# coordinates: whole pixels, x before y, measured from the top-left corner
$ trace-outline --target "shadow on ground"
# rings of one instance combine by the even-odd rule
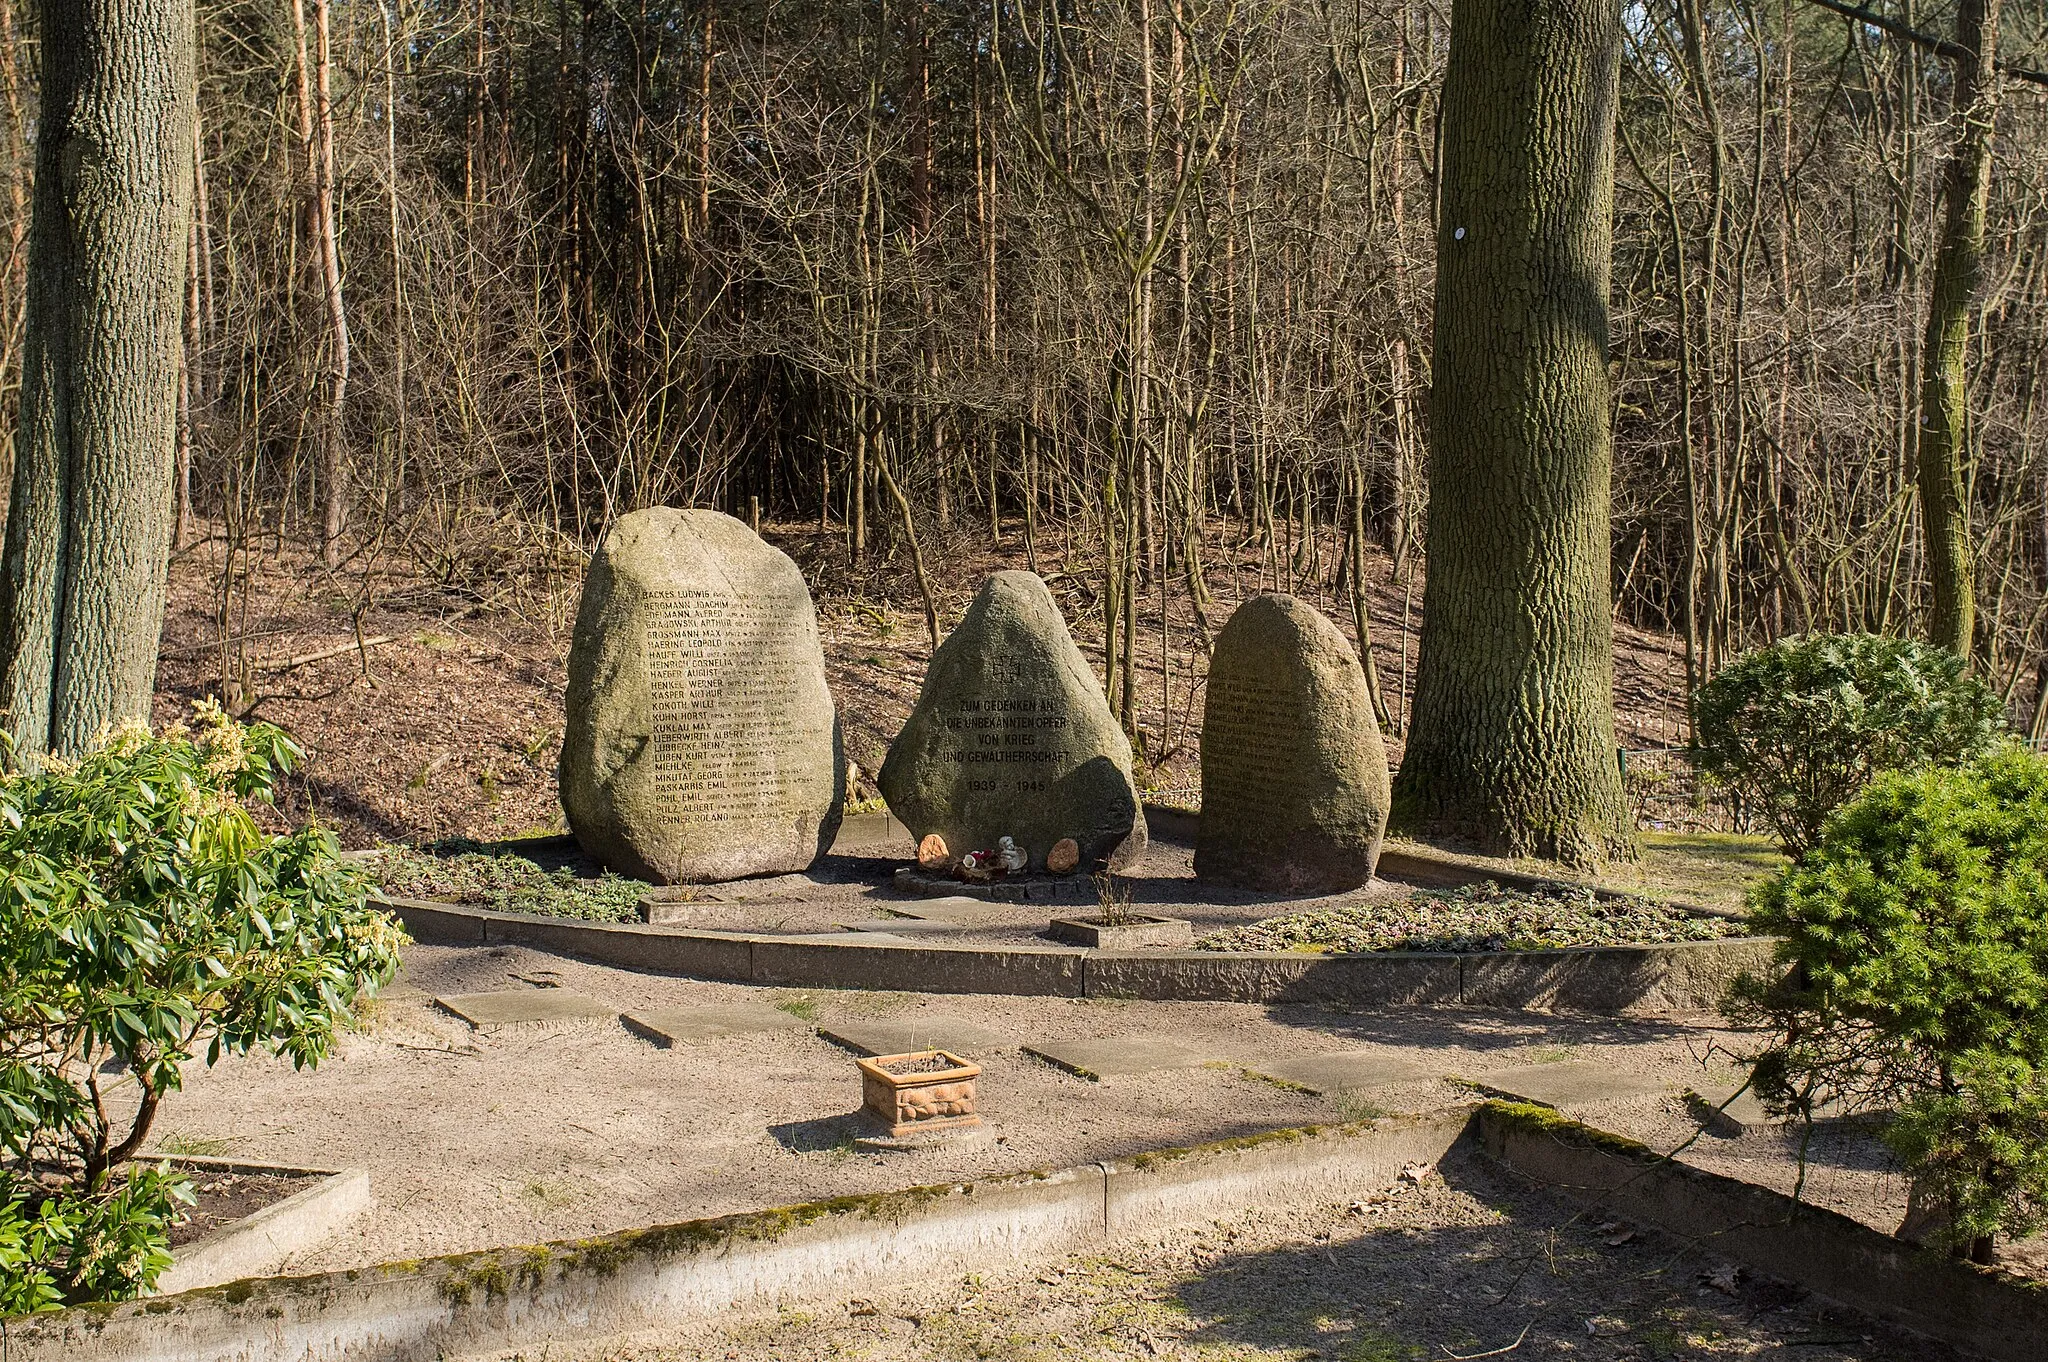
[[[1785,1355],[1824,1362],[1952,1362],[1960,1355],[1814,1298],[1795,1285],[1738,1270],[1705,1247],[1627,1226],[1575,1207],[1474,1155],[1460,1152],[1443,1164],[1447,1182],[1362,1204],[1307,1242],[1222,1254],[1214,1263],[1176,1282],[1164,1314],[1179,1318],[1178,1344],[1226,1355],[1317,1357],[1357,1362],[1508,1356],[1613,1360]]]
[[[1538,1044],[1563,1050],[1586,1045],[1644,1044],[1694,1036],[1701,1059],[1707,1059],[1711,1040],[1695,1024],[1652,1018],[1628,1018],[1457,1008],[1404,1008],[1370,1012],[1346,1012],[1298,1004],[1274,1004],[1265,1009],[1269,1020],[1284,1026],[1313,1030],[1347,1041],[1407,1048],[1452,1046],[1481,1051],[1512,1051]]]

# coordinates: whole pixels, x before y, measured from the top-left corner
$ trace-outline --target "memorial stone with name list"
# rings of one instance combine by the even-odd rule
[[[1289,893],[1331,893],[1357,887],[1372,879],[1383,839],[1391,792],[1386,757],[1365,674],[1350,643],[1331,620],[1293,596],[1265,593],[1242,604],[1216,638],[1208,677],[1201,744],[1202,808],[1194,864],[1197,876],[1243,887]]]
[[[1045,872],[1047,855],[1066,838],[1073,841],[1080,871],[1125,868],[1143,852],[1147,833],[1132,777],[1130,744],[1105,701],[1100,682],[1074,642],[1046,583],[1030,572],[1004,571],[989,577],[957,626],[934,653],[918,702],[879,772],[879,786],[892,812],[920,840],[936,832],[953,856],[995,848],[1006,835],[1024,852],[1027,872]]]
[[[586,573],[568,665],[567,719],[559,768],[561,800],[583,850],[620,873],[662,883],[707,882],[806,869],[830,846],[841,818],[845,774],[839,728],[826,676],[813,602],[796,564],[739,521],[714,511],[655,508],[624,515],[608,534]]]

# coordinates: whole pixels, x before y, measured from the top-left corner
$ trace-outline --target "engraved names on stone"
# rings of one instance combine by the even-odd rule
[[[1197,876],[1266,891],[1321,894],[1352,889],[1372,878],[1385,825],[1389,790],[1384,748],[1362,667],[1341,631],[1311,606],[1288,595],[1268,594],[1246,601],[1219,633],[1212,651],[1201,741],[1203,809],[1193,862]]]
[[[673,814],[693,821],[723,823],[777,817],[800,786],[796,774],[777,758],[782,745],[772,737],[789,723],[790,714],[779,702],[799,677],[802,664],[787,632],[763,628],[775,612],[777,602],[694,588],[648,593],[646,633],[652,724],[650,761]]]
[[[1250,678],[1239,672],[1213,678],[1206,699],[1203,756],[1205,766],[1214,762],[1215,773],[1252,801],[1265,802],[1289,797],[1293,789],[1293,761],[1305,718],[1293,697],[1251,683]]]

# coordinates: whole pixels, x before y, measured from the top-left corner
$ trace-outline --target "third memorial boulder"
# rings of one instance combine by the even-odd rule
[[[1366,678],[1350,643],[1334,624],[1312,607],[1288,595],[1266,594],[1245,602],[1217,636],[1209,672],[1201,747],[1203,803],[1195,859],[1197,876],[1249,888],[1291,893],[1331,893],[1357,887],[1373,877],[1389,807],[1389,779],[1384,748]]]
[[[878,782],[892,812],[920,839],[936,833],[953,856],[994,847],[1007,835],[1025,852],[1029,872],[1044,871],[1048,853],[1065,838],[1076,843],[1079,870],[1124,869],[1142,852],[1147,834],[1132,778],[1130,745],[1107,705],[1100,683],[1075,644],[1045,582],[1029,572],[1005,571],[989,577],[959,624],[934,653],[919,700],[882,766]]]

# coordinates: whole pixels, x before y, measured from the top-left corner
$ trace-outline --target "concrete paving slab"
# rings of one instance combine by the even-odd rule
[[[1799,1116],[1772,1114],[1753,1091],[1741,1091],[1747,1078],[1743,1073],[1719,1073],[1697,1080],[1688,1087],[1685,1096],[1696,1117],[1716,1133],[1730,1137],[1740,1137],[1765,1131],[1782,1129],[1798,1123]],[[1816,1123],[1839,1120],[1850,1114],[1838,1104],[1822,1104],[1815,1114]]]
[[[963,896],[950,896],[886,904],[888,912],[910,919],[967,926],[983,926],[998,921],[1006,914],[1004,906]]]
[[[1129,1036],[1031,1043],[1023,1051],[1077,1076],[1092,1080],[1162,1070],[1200,1067],[1223,1058],[1169,1038],[1152,1036]]]
[[[1018,1047],[1018,1039],[950,1016],[940,1016],[859,1020],[819,1025],[817,1034],[860,1055],[900,1054],[929,1049],[943,1049],[971,1058],[977,1052]]]
[[[853,850],[902,850],[914,855],[916,839],[912,837],[907,827],[886,812],[851,814],[844,817],[831,850],[841,854]]]
[[[1456,1076],[1492,1094],[1518,1101],[1567,1110],[1662,1093],[1677,1093],[1685,1087],[1683,1078],[1635,1073],[1617,1069],[1610,1060],[1584,1060],[1534,1064]]]
[[[678,1044],[692,1044],[725,1036],[809,1028],[811,1023],[770,1006],[702,1006],[698,1007],[652,1007],[625,1013],[622,1019],[628,1029],[665,1049]]]
[[[1735,1085],[1725,1087],[1716,1086],[1707,1093],[1694,1092],[1690,1094],[1699,1114],[1711,1128],[1720,1133],[1737,1137],[1783,1127],[1794,1118],[1770,1113],[1754,1093],[1745,1091],[1729,1099]]]
[[[1430,1083],[1441,1077],[1440,1070],[1375,1050],[1353,1050],[1311,1055],[1256,1055],[1236,1061],[1250,1072],[1308,1090],[1319,1095],[1373,1090]]]
[[[620,1015],[615,1007],[567,990],[552,988],[539,988],[456,995],[436,996],[434,1004],[479,1030],[493,1030],[505,1027],[590,1022],[613,1019]]]

